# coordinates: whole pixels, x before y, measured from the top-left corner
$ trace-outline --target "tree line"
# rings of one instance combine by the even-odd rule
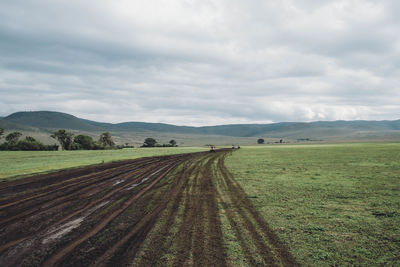
[[[28,150],[32,151],[37,150],[41,150],[54,151],[59,149],[59,146],[63,150],[98,150],[120,148],[129,147],[127,143],[126,146],[116,146],[109,132],[102,133],[98,141],[95,141],[92,137],[87,135],[81,134],[74,136],[74,134],[65,130],[61,129],[53,133],[50,137],[56,139],[60,145],[55,144],[53,145],[46,145],[38,141],[31,136],[27,136],[21,141],[22,133],[18,132],[12,132],[5,136],[5,142],[2,144],[0,144],[0,150]],[[0,129],[0,139],[2,139],[4,134],[4,129]]]
[[[101,134],[98,140],[95,140],[90,136],[82,134],[76,135],[63,129],[60,129],[53,133],[50,137],[58,141],[59,145],[56,144],[52,145],[46,145],[38,141],[31,136],[27,136],[23,139],[21,139],[23,133],[17,132],[12,132],[5,136],[5,142],[0,145],[0,150],[13,150],[11,151],[23,150],[32,151],[36,150],[57,151],[60,146],[62,150],[98,150],[111,149],[134,148],[127,143],[124,145],[116,145],[113,140],[111,134],[107,132]],[[177,145],[176,140],[170,140],[168,144],[160,144],[153,138],[146,138],[142,146],[140,147],[176,147]],[[4,129],[0,128],[0,139],[2,139],[4,134]]]
[[[140,147],[176,147],[178,146],[176,141],[174,140],[170,140],[168,144],[160,144],[153,138],[146,138],[142,146]]]
[[[10,150],[14,151],[21,150],[40,150],[53,151],[58,150],[58,145],[45,145],[37,140],[30,136],[26,136],[25,139],[21,140],[20,139],[22,135],[20,132],[12,132],[5,136],[5,142],[1,144],[0,145],[0,150],[4,151],[5,150]],[[4,129],[0,129],[0,138],[1,140],[4,134]]]
[[[62,150],[101,150],[108,149],[121,148],[116,146],[109,132],[102,133],[96,142],[91,136],[80,134],[74,137],[74,134],[62,129],[52,133],[51,137],[57,140],[61,146]]]

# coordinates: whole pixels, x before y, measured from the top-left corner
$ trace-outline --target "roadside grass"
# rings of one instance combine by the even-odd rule
[[[244,147],[227,158],[226,165],[243,188],[257,209],[275,232],[287,245],[291,252],[299,262],[306,266],[341,266],[352,265],[363,266],[400,265],[400,195],[400,143],[360,143],[356,144],[283,145]],[[233,250],[235,246],[227,246]]]
[[[109,162],[128,159],[175,154],[196,152],[209,150],[207,147],[176,147],[174,148],[139,148],[116,150],[100,150],[62,151],[0,151],[0,181],[5,180],[11,180],[37,173],[53,171],[66,168],[76,167]]]
[[[256,247],[251,238],[251,233],[244,226],[244,218],[234,208],[235,205],[232,201],[227,190],[224,186],[224,182],[221,173],[217,171],[218,167],[216,161],[213,165],[215,178],[214,181],[218,195],[217,199],[218,203],[219,213],[221,220],[222,239],[226,250],[228,266],[235,266],[242,267],[255,265],[259,266],[263,265],[262,259],[258,255]],[[248,258],[250,255],[253,261],[253,265]]]

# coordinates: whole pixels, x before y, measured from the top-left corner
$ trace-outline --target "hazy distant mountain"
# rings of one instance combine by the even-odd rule
[[[241,124],[198,127],[181,126],[159,123],[131,122],[119,123],[115,124],[98,122],[82,119],[65,113],[49,111],[35,111],[33,112],[17,112],[0,119],[0,127],[6,129],[13,129],[31,131],[42,131],[49,132],[58,129],[67,129],[71,130],[95,133],[107,131],[125,136],[141,133],[166,134],[178,134],[188,136],[194,135],[199,136],[224,136],[246,138],[256,137],[271,138],[303,139],[332,140],[353,140],[400,139],[400,120],[392,121],[324,121],[307,123],[299,122],[287,122],[267,124]]]
[[[67,129],[72,129],[88,131],[97,131],[101,129],[93,125],[88,121],[81,119],[69,114],[59,112],[45,111],[39,111],[35,112],[17,112],[10,115],[2,119],[12,123],[26,126],[30,126],[38,128],[53,129],[58,129],[62,128]]]
[[[38,128],[32,127],[26,125],[14,123],[10,121],[6,120],[5,121],[2,117],[0,120],[0,128],[2,128],[6,130],[12,130],[29,131],[40,131]]]

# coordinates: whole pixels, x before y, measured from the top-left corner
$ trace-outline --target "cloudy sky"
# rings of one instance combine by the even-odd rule
[[[88,119],[110,122],[135,121],[162,122],[183,125],[209,125],[235,123],[265,123],[283,121],[348,120],[363,119],[373,120],[400,119],[400,1],[396,0],[337,0],[272,0],[268,1],[226,0],[116,0],[112,1],[90,0],[1,0],[0,5],[0,117],[18,111],[49,110],[65,112]]]

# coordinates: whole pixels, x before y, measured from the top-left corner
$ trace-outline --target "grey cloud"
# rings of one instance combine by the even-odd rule
[[[134,120],[196,125],[244,122],[298,121],[348,119],[395,119],[399,109],[400,24],[395,15],[400,9],[396,1],[267,1],[169,1],[168,6],[162,6],[156,1],[137,2],[125,1],[15,1],[1,1],[0,10],[0,115],[21,110],[57,110],[92,119],[115,122]]]

